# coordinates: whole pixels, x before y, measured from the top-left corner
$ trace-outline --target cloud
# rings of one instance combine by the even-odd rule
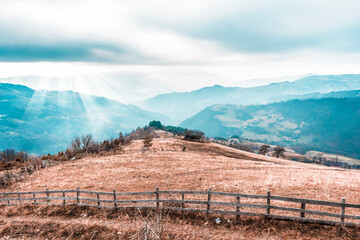
[[[118,82],[119,87],[128,82],[135,82],[142,86],[139,92],[152,88],[144,95],[150,95],[159,91],[191,90],[207,85],[220,84],[228,86],[253,78],[293,76],[309,73],[326,74],[359,73],[360,55],[360,2],[356,0],[330,1],[254,0],[183,0],[179,2],[160,0],[139,0],[127,1],[105,0],[74,0],[70,1],[56,0],[38,0],[26,1],[0,0],[0,77],[19,75],[39,75],[52,77],[115,72],[105,77]]]
[[[299,1],[277,0],[241,1],[229,0],[219,1],[213,0],[183,1],[175,3],[171,1],[116,1],[112,0],[96,1],[47,1],[43,0],[27,1],[16,1],[2,0],[0,11],[0,61],[75,61],[108,62],[147,64],[173,64],[196,63],[201,64],[226,55],[241,54],[289,52],[304,49],[314,49],[328,51],[359,51],[360,2],[355,0],[333,1]]]

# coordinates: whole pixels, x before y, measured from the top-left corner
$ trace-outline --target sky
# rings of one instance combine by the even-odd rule
[[[282,79],[291,79],[308,74],[333,74],[360,73],[360,1],[356,0],[333,1],[309,0],[298,1],[288,0],[184,0],[180,1],[138,0],[127,1],[123,0],[82,1],[78,0],[0,0],[0,78],[8,78],[0,80],[25,84],[37,89],[64,90],[69,89],[90,94],[109,96],[123,102],[134,102],[161,93],[175,91],[187,91],[210,85],[218,84],[226,86],[251,86],[268,79],[275,81]],[[29,75],[38,77],[22,78]]]

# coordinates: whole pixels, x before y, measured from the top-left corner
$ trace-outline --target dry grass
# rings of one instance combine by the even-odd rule
[[[153,227],[148,232],[154,231],[155,237],[147,239],[157,239],[157,235],[164,239],[359,239],[360,228],[349,228],[335,227],[270,220],[261,217],[253,218],[242,218],[239,223],[234,223],[232,218],[224,219],[225,224],[218,225],[214,224],[214,216],[209,217],[199,214],[181,214],[170,212],[158,213],[150,211],[122,211],[104,210],[81,207],[51,207],[18,206],[2,208],[0,216],[0,237],[15,239],[59,239],[144,239],[144,230]],[[165,228],[159,231],[155,228],[160,226]]]
[[[144,151],[142,141],[135,141],[124,147],[122,155],[92,157],[60,164],[37,172],[24,181],[16,183],[6,190],[42,190],[46,188],[53,189],[73,189],[78,186],[82,189],[111,191],[114,189],[119,192],[130,191],[154,191],[157,186],[162,190],[205,190],[210,187],[216,191],[224,191],[257,194],[265,194],[268,189],[274,195],[309,198],[323,200],[339,201],[344,196],[349,203],[360,203],[360,170],[347,170],[272,158],[241,151],[212,143],[194,143],[172,138],[162,139],[153,139],[153,147],[148,151]],[[273,238],[291,236],[290,238],[322,238],[322,234],[337,234],[337,228],[327,227],[317,227],[316,234],[312,237],[308,230],[308,225],[271,221],[273,225],[266,225],[270,221],[249,219],[259,228],[263,223],[266,230],[256,229],[253,236],[250,230],[254,225],[238,226],[234,229],[240,228],[239,232],[226,228],[215,226],[209,228],[198,224],[192,224],[172,222],[166,226],[168,231],[177,236],[196,236],[204,238],[216,237],[223,238],[245,239],[249,236],[269,239]],[[328,210],[339,213],[338,209],[333,208]],[[354,214],[360,215],[360,212],[346,212]],[[285,206],[296,206],[279,202]],[[315,206],[311,209],[324,209]],[[187,149],[183,153],[184,145]]]

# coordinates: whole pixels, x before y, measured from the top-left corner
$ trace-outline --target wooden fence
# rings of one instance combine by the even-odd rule
[[[10,206],[22,204],[74,205],[81,206],[87,206],[104,208],[127,209],[131,208],[146,209],[163,209],[184,212],[200,212],[208,214],[222,214],[235,215],[238,220],[242,216],[264,216],[268,218],[316,223],[330,225],[336,225],[340,224],[350,226],[360,226],[360,215],[350,215],[346,214],[346,209],[360,211],[360,204],[356,204],[346,203],[344,197],[341,202],[324,201],[309,199],[277,196],[271,195],[269,190],[266,195],[255,195],[212,191],[210,187],[207,191],[161,191],[157,187],[155,191],[141,192],[108,192],[81,190],[78,188],[74,190],[52,190],[25,192],[0,192],[0,204]],[[310,205],[323,206],[333,208],[332,211],[326,211],[310,210],[305,207]],[[298,204],[300,208],[275,205],[276,202]],[[276,210],[293,213],[291,216],[271,213]],[[228,201],[217,201],[212,199],[218,196],[226,197]],[[246,199],[255,199],[264,203],[242,202]],[[313,218],[306,217],[306,215],[325,217],[325,219]],[[194,199],[195,196],[202,196],[203,200]],[[173,196],[181,196],[181,199],[174,199]],[[219,206],[223,209],[217,209],[213,206]],[[338,213],[334,213],[334,209],[338,209]],[[139,199],[133,199],[140,196],[143,197]],[[91,197],[96,195],[96,199]],[[349,219],[354,221],[344,221]],[[120,199],[125,197],[129,199]]]

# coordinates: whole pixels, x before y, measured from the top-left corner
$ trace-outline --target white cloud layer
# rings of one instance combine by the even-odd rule
[[[111,79],[114,83],[124,81],[118,76],[122,74],[127,79],[139,79],[143,82],[161,83],[165,87],[151,89],[151,83],[148,95],[166,91],[179,90],[189,90],[210,84],[237,85],[242,81],[253,78],[291,76],[309,73],[325,74],[360,73],[360,2],[356,0],[330,1],[299,1],[279,0],[237,1],[233,0],[163,1],[120,1],[110,0],[96,1],[92,0],[84,1],[37,0],[27,1],[0,0],[0,78],[19,75],[37,75],[58,77],[95,74],[112,72],[119,78]]]

